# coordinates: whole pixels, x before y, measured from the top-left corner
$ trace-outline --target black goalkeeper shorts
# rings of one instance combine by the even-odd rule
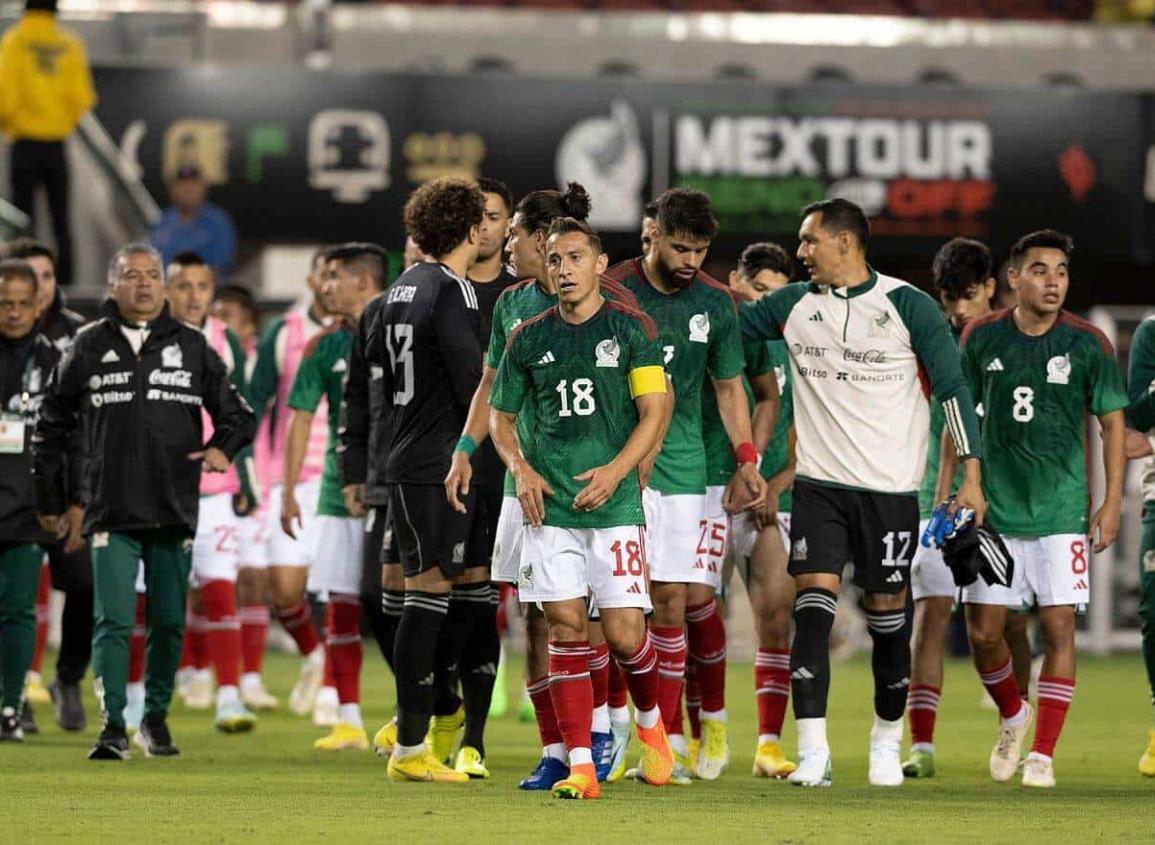
[[[405,577],[414,577],[437,566],[446,578],[455,579],[463,573],[467,560],[466,550],[475,509],[476,491],[471,489],[470,495],[464,498],[468,513],[461,514],[448,503],[443,485],[398,483],[389,485],[389,504],[393,533]]]

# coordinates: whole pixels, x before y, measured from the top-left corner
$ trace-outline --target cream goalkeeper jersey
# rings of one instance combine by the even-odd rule
[[[906,282],[871,271],[868,281],[849,289],[807,283],[794,283],[756,302],[740,306],[740,322],[744,339],[785,340],[793,375],[797,476],[818,483],[884,493],[916,494],[925,470],[929,429],[929,398],[941,403],[960,458],[979,457],[979,434],[973,401],[963,376],[958,352],[940,308],[931,297]]]

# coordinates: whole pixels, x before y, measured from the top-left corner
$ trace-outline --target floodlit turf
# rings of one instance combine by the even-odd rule
[[[97,730],[69,736],[55,727],[48,706],[38,708],[43,732],[20,745],[0,745],[1,842],[281,842],[449,842],[465,845],[487,842],[912,842],[1155,841],[1155,780],[1142,779],[1135,770],[1152,714],[1138,655],[1082,660],[1074,705],[1058,749],[1056,791],[1027,793],[1019,784],[991,784],[986,773],[996,716],[978,706],[980,688],[967,663],[951,663],[939,719],[937,778],[888,791],[866,785],[866,745],[872,710],[868,662],[836,665],[830,714],[835,780],[833,789],[809,791],[749,776],[756,730],[750,665],[731,666],[729,708],[734,762],[718,783],[656,789],[628,782],[605,788],[599,802],[561,802],[515,789],[517,780],[531,769],[537,754],[535,728],[510,715],[490,723],[488,756],[493,780],[462,785],[393,784],[385,779],[385,762],[366,752],[320,753],[310,747],[322,731],[284,711],[263,716],[254,735],[220,736],[213,731],[210,712],[190,712],[178,703],[170,720],[182,757],[148,761],[137,752],[128,763],[88,762],[84,756]],[[393,696],[386,672],[367,642],[364,685],[370,736],[388,715]],[[296,660],[278,655],[269,658],[266,675],[271,690],[284,697],[296,673]],[[794,736],[788,723],[785,747],[793,754]]]

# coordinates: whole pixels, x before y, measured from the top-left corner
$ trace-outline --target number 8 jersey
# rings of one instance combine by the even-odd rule
[[[639,421],[633,397],[666,390],[657,327],[648,316],[607,299],[596,314],[581,324],[566,323],[556,306],[519,325],[512,335],[500,365],[490,400],[492,407],[507,413],[529,412],[535,424],[532,442],[519,444],[527,460],[549,484],[556,495],[545,498],[545,524],[565,528],[600,528],[645,524],[636,470],[629,472],[608,502],[591,512],[573,510],[573,499],[588,482],[573,478],[587,470],[609,463],[622,449]]]
[[[1091,324],[1063,310],[1051,330],[1040,336],[1028,336],[1018,329],[1011,310],[1003,310],[970,324],[960,339],[964,374],[980,413],[983,486],[989,507],[988,521],[1003,534],[1034,537],[1056,534],[1086,534],[1088,523],[1089,498],[1086,475],[1086,414],[1101,416],[1127,407],[1127,399],[1113,350],[1107,337]]]
[[[385,406],[392,422],[392,435],[385,479],[387,483],[442,484],[481,373],[482,353],[478,335],[480,322],[477,300],[470,284],[439,263],[421,262],[406,270],[388,289],[385,302],[366,331],[366,360],[384,368]]]

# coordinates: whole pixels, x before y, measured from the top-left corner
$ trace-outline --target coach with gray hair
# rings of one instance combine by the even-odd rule
[[[144,561],[148,635],[145,715],[135,739],[149,757],[177,754],[166,721],[182,644],[192,541],[197,524],[201,470],[224,473],[237,451],[253,440],[255,415],[229,381],[225,366],[202,334],[171,317],[163,292],[163,268],[160,255],[148,245],[130,245],[119,250],[108,267],[109,298],[102,306],[100,318],[80,332],[53,375],[33,438],[35,488],[42,527],[54,531],[69,504],[85,507],[84,533],[91,548],[95,589],[94,675],[105,725],[89,759],[126,759],[129,753],[124,716],[130,632],[133,626],[138,561]],[[78,426],[84,431],[87,459],[83,483],[65,483],[66,447]],[[202,407],[213,420],[214,434],[207,444],[203,440]],[[65,491],[79,491],[83,501],[69,501]]]

